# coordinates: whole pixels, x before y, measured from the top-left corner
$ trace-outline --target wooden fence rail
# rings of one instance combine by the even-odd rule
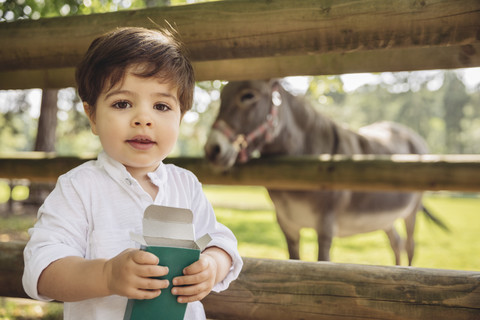
[[[480,66],[480,2],[476,0],[430,0],[426,1],[342,0],[333,1],[321,0],[273,0],[268,1],[250,0],[237,0],[179,6],[122,11],[110,13],[0,23],[0,89],[43,88],[53,88],[74,86],[73,69],[94,38],[107,31],[120,26],[147,26],[166,25],[167,21],[177,28],[190,53],[198,80],[232,80],[261,79],[294,75],[308,75],[457,68]]]
[[[252,160],[247,164],[236,167],[226,173],[215,173],[208,163],[203,158],[170,158],[165,161],[176,164],[194,172],[203,184],[263,186],[274,189],[316,190],[321,189],[393,190],[443,190],[480,192],[480,155],[401,155],[385,156],[361,155],[349,157],[324,155],[316,157],[284,157]],[[59,157],[43,153],[21,153],[10,157],[0,156],[0,178],[14,179],[23,178],[38,182],[54,182],[60,175],[89,159],[69,157]]]
[[[228,290],[218,294],[212,293],[203,301],[209,319],[227,319],[231,320],[266,319],[287,320],[306,319],[395,319],[399,320],[452,319],[459,320],[480,318],[480,272],[428,269],[407,267],[370,266],[321,262],[309,262],[286,260],[273,260],[244,258],[244,267],[238,279],[231,284]],[[23,242],[0,242],[0,296],[17,297],[27,297],[22,288],[21,279],[23,271]]]

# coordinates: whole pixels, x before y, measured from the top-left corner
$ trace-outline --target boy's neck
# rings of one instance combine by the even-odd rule
[[[158,192],[158,186],[154,185],[148,177],[147,175],[146,179],[138,180],[137,178],[137,180],[145,192],[146,192],[151,196],[152,200],[155,200],[156,197]]]
[[[131,168],[127,168],[127,170],[132,176],[132,177],[136,179],[145,192],[146,192],[151,196],[154,201],[156,197],[156,196],[158,192],[158,187],[154,184],[152,182],[148,174],[148,173],[152,171],[145,170],[144,168],[135,169]]]

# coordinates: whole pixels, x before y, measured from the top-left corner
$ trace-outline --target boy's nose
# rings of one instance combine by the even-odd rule
[[[150,127],[154,124],[151,118],[146,114],[141,113],[143,114],[139,114],[134,118],[132,120],[132,124],[134,127],[138,127],[145,126]]]
[[[134,124],[136,126],[143,126],[143,125],[147,126],[151,126],[152,124],[153,123],[148,121],[144,122],[140,121],[135,121]]]

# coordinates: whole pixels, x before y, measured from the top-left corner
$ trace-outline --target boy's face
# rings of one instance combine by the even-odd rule
[[[89,117],[93,133],[99,136],[102,145],[106,153],[111,157],[125,165],[128,171],[134,176],[138,173],[150,172],[156,169],[161,161],[170,153],[174,146],[178,137],[181,118],[180,106],[176,88],[155,78],[144,78],[135,76],[129,68],[126,72],[123,81],[121,81],[111,89],[102,91],[97,101],[95,114],[90,116],[88,104],[85,108]]]

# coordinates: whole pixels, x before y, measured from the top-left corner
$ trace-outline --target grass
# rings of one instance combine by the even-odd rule
[[[480,271],[480,260],[477,255],[480,250],[480,243],[477,239],[477,235],[480,230],[480,198],[458,198],[432,194],[428,194],[425,198],[425,204],[434,214],[448,225],[450,232],[445,232],[420,213],[417,219],[417,224],[415,232],[416,250],[413,265],[417,267]],[[276,220],[272,204],[265,189],[254,187],[232,187],[205,186],[205,192],[215,208],[218,220],[228,226],[235,234],[239,242],[239,250],[242,256],[278,259],[284,259],[288,257],[285,240]],[[383,230],[344,238],[334,238],[331,253],[332,262],[353,263],[376,265],[394,265],[394,257],[387,238]],[[301,233],[302,237],[301,246],[301,256],[303,260],[315,261],[317,256],[316,233],[311,229],[304,229]],[[404,235],[404,228],[401,221],[397,221],[397,229]],[[405,265],[407,260],[406,255],[402,257]]]
[[[480,198],[459,198],[430,194],[426,194],[425,204],[433,213],[448,225],[451,231],[447,233],[425,218],[424,214],[419,214],[415,232],[416,244],[416,253],[413,264],[417,267],[480,271],[480,260],[478,254],[480,247],[477,235],[480,229]],[[288,255],[284,237],[277,223],[273,206],[266,190],[260,187],[243,187],[205,186],[204,191],[214,206],[219,221],[229,227],[237,237],[240,254],[245,257],[252,257],[276,259],[287,259]],[[382,231],[378,231],[345,238],[335,238],[331,250],[332,262],[378,265],[394,265],[394,259],[388,240]],[[34,302],[29,300],[0,298],[0,320],[61,319],[62,305],[53,303],[47,304]],[[11,215],[7,217],[0,217],[0,241],[28,240],[27,230],[35,221],[35,215]],[[316,233],[311,229],[304,229],[301,233],[301,256],[303,260],[315,261],[317,254]],[[0,183],[0,205],[11,190]],[[18,197],[19,200],[25,197],[25,190],[20,189]],[[405,233],[399,220],[397,224],[400,233]],[[405,255],[402,260],[406,263]]]
[[[60,303],[45,303],[24,299],[0,298],[0,320],[28,320],[32,319],[53,320],[61,320],[63,317],[63,305]]]
[[[416,249],[413,265],[417,267],[480,271],[480,260],[477,255],[480,250],[480,243],[477,239],[477,235],[480,230],[480,198],[460,198],[428,194],[425,198],[425,205],[437,216],[449,226],[451,232],[445,232],[426,218],[423,214],[419,214],[415,231]],[[287,259],[288,255],[284,237],[277,223],[273,206],[266,190],[260,187],[204,186],[205,193],[214,206],[218,220],[229,227],[237,237],[239,244],[239,250],[242,256],[278,259]],[[382,230],[343,238],[334,238],[330,255],[333,262],[385,265],[394,265],[394,259],[388,240]],[[28,240],[27,229],[33,225],[35,217],[31,215],[13,215],[8,217],[0,217],[0,241]],[[303,260],[315,261],[317,254],[316,233],[311,229],[304,229],[301,233],[301,256]],[[404,233],[402,222],[398,220],[397,227],[400,233]],[[3,195],[0,186],[0,200]],[[406,255],[403,259],[406,263]]]

